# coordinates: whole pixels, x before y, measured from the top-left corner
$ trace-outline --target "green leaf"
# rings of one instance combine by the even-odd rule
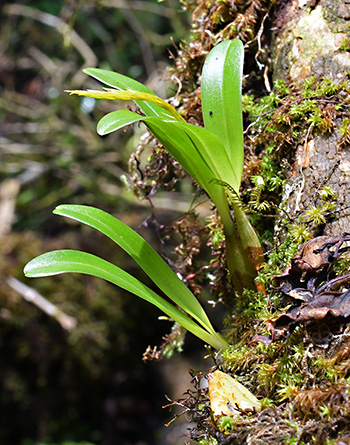
[[[174,121],[167,121],[157,118],[144,119],[145,123],[150,130],[163,145],[196,181],[210,194],[210,191],[214,189],[218,190],[218,187],[211,182],[216,178],[215,174],[209,166],[205,157],[201,152],[200,147],[197,147],[181,126],[173,125]]]
[[[110,113],[102,118],[98,124],[98,134],[103,135],[109,133],[131,123],[141,120],[147,125],[149,129],[171,154],[211,197],[219,212],[226,231],[231,234],[233,227],[233,223],[230,214],[226,197],[223,189],[215,180],[219,177],[225,178],[223,182],[228,183],[235,180],[232,178],[233,173],[229,161],[220,140],[214,135],[202,128],[185,123],[153,117],[141,117],[126,110],[122,110]],[[215,157],[212,148],[213,146],[217,151],[217,160]]]
[[[123,270],[107,261],[88,253],[71,250],[61,250],[47,253],[40,256],[34,259],[27,264],[24,270],[25,275],[29,277],[39,277],[55,275],[65,273],[82,273],[98,277],[106,280],[138,296],[154,305],[185,328],[215,348],[219,349],[226,346],[224,338],[220,339],[219,333],[212,335],[200,327],[186,315],[150,289],[144,284]]]
[[[200,144],[196,145],[195,141],[196,137],[187,131],[189,124],[185,124],[172,121],[167,121],[157,118],[151,118],[144,121],[151,131],[155,136],[183,167],[189,174],[208,194],[213,201],[219,212],[226,232],[231,234],[234,229],[233,222],[230,213],[225,193],[221,185],[216,182],[216,174],[210,167],[210,161],[205,153],[209,147],[204,149]]]
[[[135,122],[142,121],[149,127],[158,128],[163,127],[162,140],[165,140],[164,135],[166,133],[167,141],[172,140],[172,144],[179,148],[171,150],[174,157],[182,159],[181,164],[186,168],[184,164],[191,165],[195,165],[197,170],[203,170],[203,165],[198,165],[197,161],[204,162],[209,169],[205,168],[209,173],[210,177],[205,181],[196,180],[206,189],[208,181],[220,178],[224,182],[230,184],[238,179],[234,177],[234,173],[230,166],[230,162],[221,141],[213,134],[200,127],[195,126],[188,123],[162,119],[161,121],[151,117],[144,117],[128,110],[118,110],[108,114],[101,119],[98,124],[97,129],[98,134],[105,135]],[[179,138],[180,132],[182,135],[181,144]],[[165,146],[167,149],[170,145],[168,142]],[[185,135],[184,135],[178,130],[181,129]],[[192,171],[194,167],[188,167]],[[198,173],[193,173],[199,177]]]
[[[97,133],[102,136],[106,135],[123,127],[134,123],[143,120],[145,117],[138,114],[128,110],[117,110],[106,115],[98,122],[97,129]]]
[[[109,86],[123,90],[131,89],[137,91],[151,94],[155,96],[155,93],[141,83],[133,79],[118,73],[106,70],[95,68],[88,68],[83,70],[83,72]],[[160,117],[164,116],[164,109],[158,105],[153,103],[142,101],[134,101],[145,114],[147,116],[156,116]]]
[[[191,124],[179,122],[172,122],[177,126],[183,129],[194,145],[201,156],[212,171],[215,178],[230,184],[236,184],[241,179],[236,176],[222,142],[216,135],[205,129]]]
[[[238,193],[243,169],[243,158],[244,154],[243,145],[243,130],[241,101],[242,77],[244,52],[242,43],[239,39],[231,41],[223,41],[210,51],[205,61],[202,74],[202,83],[201,87],[202,105],[205,128],[221,139],[226,150],[232,167],[235,173],[236,181],[231,184]]]
[[[211,333],[215,332],[207,316],[202,307],[196,298],[186,286],[176,275],[158,254],[142,237],[129,227],[113,216],[99,209],[87,206],[77,205],[60,205],[54,211],[55,214],[68,217],[91,226],[107,236],[129,254],[151,279],[171,300],[199,322],[205,328]]]

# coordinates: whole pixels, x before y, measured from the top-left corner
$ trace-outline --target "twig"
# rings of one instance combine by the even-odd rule
[[[120,9],[131,7],[135,10],[145,11],[159,15],[170,19],[174,16],[174,12],[172,8],[165,7],[158,4],[144,1],[139,1],[135,0],[129,2],[130,6],[126,5],[123,0],[102,0],[102,5],[108,7],[112,7]]]
[[[18,180],[13,178],[8,178],[3,181],[0,187],[0,239],[6,235],[11,232],[12,225],[15,220],[15,210],[16,200],[20,190],[20,184]]]
[[[26,301],[33,304],[48,315],[55,319],[62,327],[64,329],[69,331],[73,329],[77,326],[77,319],[66,314],[62,311],[56,306],[43,297],[39,292],[32,288],[26,285],[20,281],[10,276],[7,281],[8,285],[14,290],[20,294]]]
[[[141,23],[137,18],[133,10],[132,4],[127,0],[119,0],[118,3],[120,9],[130,27],[135,34],[135,36],[139,44],[144,64],[148,77],[152,77],[151,76],[155,70],[156,72],[156,66],[151,46],[148,38]]]

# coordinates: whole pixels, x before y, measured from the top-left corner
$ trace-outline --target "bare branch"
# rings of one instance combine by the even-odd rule
[[[26,285],[20,281],[10,276],[7,281],[8,285],[14,290],[20,294],[26,301],[33,304],[48,315],[55,319],[62,327],[64,329],[69,331],[73,329],[77,326],[77,319],[66,314],[62,311],[56,306],[43,297],[39,292],[32,288]]]
[[[20,185],[19,181],[15,179],[10,178],[3,181],[0,187],[0,239],[6,235],[11,232],[12,225],[15,220],[15,206],[17,197],[20,190]]]

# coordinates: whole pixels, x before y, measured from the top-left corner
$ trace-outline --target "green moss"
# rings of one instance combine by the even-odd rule
[[[218,443],[218,442],[215,438],[211,437],[207,438],[209,439],[206,438],[200,439],[198,443],[200,445],[217,445]]]
[[[246,211],[251,213],[251,219],[260,234],[262,244],[271,248],[274,242],[270,226],[277,220],[284,238],[288,237],[293,245],[301,244],[311,238],[324,223],[328,221],[335,209],[337,198],[325,185],[315,194],[316,201],[301,213],[298,222],[290,221],[287,213],[285,218],[280,214],[284,207],[281,203],[285,176],[294,162],[295,150],[291,150],[291,146],[300,145],[320,134],[330,134],[338,125],[340,136],[339,148],[350,141],[350,129],[349,118],[343,116],[349,105],[349,80],[338,84],[325,77],[320,78],[314,76],[304,81],[301,86],[278,80],[274,82],[274,91],[264,97],[256,98],[252,95],[243,95],[243,111],[249,124],[246,131],[246,143],[249,148],[247,160],[247,178],[242,195],[246,206]],[[267,284],[268,278],[260,275],[260,279],[263,284]],[[278,247],[285,251],[286,244]],[[264,269],[263,274],[269,273]]]
[[[218,422],[218,427],[220,431],[224,433],[228,433],[233,429],[235,424],[235,420],[234,417],[230,416],[221,416]]]
[[[291,258],[297,253],[298,249],[298,245],[291,236],[290,236],[285,239],[285,241],[276,249],[271,250],[268,256],[265,264],[263,268],[259,273],[258,277],[259,281],[268,289],[271,284],[274,276],[279,274],[283,272],[286,268],[290,262]]]
[[[286,445],[305,445],[305,442],[301,441],[300,440],[298,437],[285,437],[283,441],[283,444]]]
[[[342,51],[346,52],[350,52],[350,40],[347,38],[343,40],[340,45],[339,50]]]
[[[278,96],[283,97],[288,96],[291,92],[290,88],[289,88],[284,80],[278,79],[274,81],[274,88],[276,91]]]
[[[350,127],[349,122],[350,124],[350,119],[349,117],[345,117],[342,121],[340,125],[338,130],[341,136],[344,137],[348,137],[350,133]]]

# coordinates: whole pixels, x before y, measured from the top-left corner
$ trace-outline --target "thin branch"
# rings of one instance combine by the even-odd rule
[[[146,11],[155,14],[171,19],[174,15],[174,12],[172,8],[165,7],[158,4],[145,1],[139,1],[135,0],[129,2],[130,6],[126,5],[123,0],[103,0],[101,5],[108,7],[112,7],[120,9],[124,9],[130,7],[134,10]]]
[[[0,239],[6,235],[11,232],[12,225],[15,221],[15,208],[17,197],[19,193],[20,189],[20,185],[19,181],[13,178],[8,178],[3,181],[0,187]]]
[[[64,329],[69,331],[73,329],[77,326],[77,319],[66,314],[62,311],[56,306],[43,297],[39,292],[32,288],[26,285],[20,281],[10,276],[7,281],[8,285],[14,290],[20,294],[26,301],[33,304],[48,315],[56,320],[62,327]]]
[[[150,77],[156,69],[156,65],[154,59],[152,49],[145,31],[142,25],[134,13],[132,3],[127,0],[118,0],[118,6],[125,18],[131,29],[135,34],[135,36],[139,44],[144,64],[148,77]]]

